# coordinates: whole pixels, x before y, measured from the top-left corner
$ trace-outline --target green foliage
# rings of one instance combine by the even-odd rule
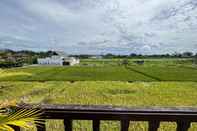
[[[26,129],[31,128],[33,128],[35,126],[35,122],[38,123],[39,123],[39,116],[41,115],[39,110],[31,109],[21,109],[10,113],[7,115],[0,115],[0,130],[5,131],[14,131],[11,126],[16,126],[21,127]],[[11,110],[13,110],[12,108]]]
[[[25,50],[19,51],[5,50],[1,51],[0,49],[0,58],[5,62],[1,62],[0,64],[0,68],[17,67],[22,66],[24,64],[29,64],[29,65],[33,64],[37,64],[37,58],[42,58],[49,57],[53,55],[57,55],[57,53],[53,51],[41,52],[36,52]]]
[[[4,62],[0,62],[0,68],[6,68],[17,67],[21,67],[22,65],[22,63],[20,62],[15,62],[8,61]]]
[[[193,55],[193,53],[191,52],[185,52],[181,55],[184,57],[192,57]]]
[[[36,124],[40,124],[40,120],[39,118],[42,113],[41,110],[35,109],[28,109],[16,107],[16,100],[6,99],[2,100],[4,101],[0,101],[0,130],[3,131],[13,131],[15,130],[11,127],[16,126],[21,127],[26,129],[31,128],[34,126],[36,121]]]
[[[33,57],[31,62],[33,63],[31,64],[38,64],[38,59],[37,61],[38,58],[37,57]]]

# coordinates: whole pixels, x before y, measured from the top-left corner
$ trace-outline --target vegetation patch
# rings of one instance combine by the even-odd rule
[[[115,95],[125,95],[132,94],[130,95],[137,93],[137,90],[121,89],[110,89],[112,90],[107,90],[108,94]]]

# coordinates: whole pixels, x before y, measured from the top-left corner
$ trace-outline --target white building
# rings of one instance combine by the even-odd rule
[[[53,65],[68,66],[72,66],[80,63],[80,60],[76,58],[72,57],[55,56],[51,56],[53,57],[42,58],[38,58],[38,64],[43,65]]]

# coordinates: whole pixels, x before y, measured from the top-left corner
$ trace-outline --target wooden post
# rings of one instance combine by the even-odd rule
[[[100,120],[93,120],[93,131],[100,131]]]
[[[64,119],[64,123],[65,131],[72,131],[72,120],[68,119]]]
[[[177,131],[188,131],[189,127],[190,129],[191,122],[187,121],[183,121],[185,120],[181,121],[177,121]]]
[[[160,122],[158,121],[152,120],[154,121],[149,121],[149,126],[148,130],[151,131],[157,131],[160,125]]]
[[[129,127],[129,122],[131,121],[127,120],[121,120],[121,131],[128,131]]]

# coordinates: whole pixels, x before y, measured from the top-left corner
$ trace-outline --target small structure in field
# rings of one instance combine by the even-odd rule
[[[100,59],[104,58],[100,55],[94,55],[89,58],[91,59]]]
[[[80,63],[80,60],[76,58],[72,57],[58,56],[59,55],[45,58],[38,58],[38,60],[37,60],[39,65],[52,65],[67,66],[72,66]]]
[[[138,60],[136,61],[133,62],[139,65],[143,65],[145,61],[143,60]]]

